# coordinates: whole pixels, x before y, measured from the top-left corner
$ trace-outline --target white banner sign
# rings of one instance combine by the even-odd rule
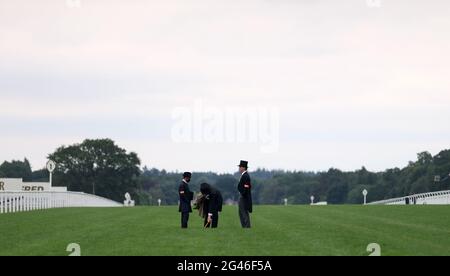
[[[10,179],[6,178],[4,179],[0,179],[0,192],[21,192],[26,191],[24,192],[51,191],[52,189],[50,183],[44,182],[23,182],[22,179]]]

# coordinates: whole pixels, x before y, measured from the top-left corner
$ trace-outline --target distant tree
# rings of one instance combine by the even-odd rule
[[[417,154],[418,158],[418,163],[421,165],[428,165],[432,163],[433,161],[433,156],[428,152],[422,152]]]
[[[262,187],[259,196],[259,201],[264,204],[278,205],[282,203],[282,201],[286,196],[286,195],[282,186],[277,182],[278,181],[273,179],[265,182]]]
[[[221,192],[224,200],[228,200],[229,199],[234,201],[238,201],[237,194],[237,189],[238,179],[231,175],[221,175],[223,176],[219,176],[218,180],[217,180],[215,185]]]
[[[329,189],[327,195],[327,199],[328,203],[333,204],[342,204],[346,202],[348,192],[348,188],[346,184],[342,183],[335,183],[337,184],[332,184]]]
[[[372,185],[376,184],[377,178],[376,174],[372,172],[370,172],[364,167],[360,168],[362,169],[356,171],[357,183],[362,184],[368,185]]]
[[[424,176],[420,178],[411,185],[411,190],[410,188],[409,194],[414,194],[430,192],[429,185],[430,184],[432,183],[431,179],[425,175],[426,176]]]
[[[310,195],[302,191],[300,191],[293,196],[288,197],[288,204],[309,204],[311,203],[310,199]]]
[[[138,178],[140,174],[140,161],[137,155],[132,152],[127,154],[126,150],[119,147],[110,139],[101,139],[97,140],[85,140],[80,144],[76,144],[69,146],[63,146],[57,149],[54,153],[49,155],[49,158],[57,163],[57,168],[54,175],[54,186],[66,186],[73,191],[80,191],[88,193],[93,193],[95,188],[95,194],[118,201],[122,200],[126,192],[136,195],[136,190],[138,186]]]
[[[33,182],[48,182],[49,180],[49,173],[47,169],[40,169],[42,170],[37,170],[32,172],[32,178]]]
[[[21,178],[25,181],[31,181],[32,179],[32,172],[31,167],[29,162],[25,157],[24,161],[18,161],[14,160],[10,162],[5,161],[1,166],[0,164],[0,175],[5,178]]]
[[[351,190],[349,191],[346,202],[352,204],[363,204],[364,202],[364,198],[362,193],[364,189],[369,189],[369,186],[365,185],[358,185]]]

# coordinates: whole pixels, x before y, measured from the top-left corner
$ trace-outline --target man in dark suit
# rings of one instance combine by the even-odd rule
[[[204,211],[205,217],[204,226],[206,227],[217,228],[219,219],[219,212],[222,212],[223,199],[220,191],[212,187],[206,183],[202,183],[200,190],[204,198],[203,213]]]
[[[191,202],[193,199],[193,192],[190,191],[188,183],[190,182],[192,175],[190,172],[185,172],[183,175],[183,179],[179,187],[179,211],[181,214],[181,224],[182,228],[188,228],[188,225],[189,215],[192,211]]]
[[[204,197],[203,206],[203,212],[205,215],[205,219],[204,226],[207,227],[217,228],[219,224],[219,212],[222,212],[222,208],[223,202],[222,193],[218,190],[212,187],[208,183],[204,183],[200,185],[200,191]]]
[[[251,228],[250,217],[250,213],[252,213],[252,197],[251,190],[252,188],[250,176],[247,171],[248,167],[248,161],[241,161],[239,165],[239,172],[241,173],[241,177],[238,186],[238,190],[240,194],[239,205],[239,215],[242,227],[245,228]]]

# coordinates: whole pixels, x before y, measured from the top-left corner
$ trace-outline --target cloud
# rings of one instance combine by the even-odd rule
[[[370,151],[373,168],[380,169],[402,163],[417,151],[444,147],[450,135],[445,119],[450,117],[450,81],[448,77],[450,58],[447,52],[450,47],[448,10],[450,5],[447,1],[383,1],[380,8],[369,8],[364,0],[332,1],[185,1],[82,1],[80,8],[69,8],[63,0],[27,1],[0,1],[0,114],[8,141],[0,139],[7,147],[2,150],[2,159],[21,155],[17,149],[30,124],[37,125],[33,130],[46,129],[34,140],[39,149],[27,148],[37,161],[60,142],[77,141],[86,136],[109,136],[124,142],[129,148],[138,148],[145,164],[156,164],[177,169],[187,160],[165,160],[168,152],[183,152],[183,147],[162,139],[170,134],[172,110],[180,106],[191,107],[197,99],[215,107],[240,106],[263,106],[279,108],[282,121],[280,132],[282,150],[277,154],[264,156],[250,149],[245,155],[266,166],[321,168],[335,163],[327,161],[345,153],[356,157],[338,158],[344,168],[350,168],[361,162],[361,152],[365,146],[376,150]],[[252,145],[213,145],[186,145],[186,152],[206,151],[229,161]],[[210,164],[215,168],[226,170],[219,159]],[[335,156],[330,149],[336,147],[342,149]],[[383,148],[393,154],[388,156],[379,151]],[[195,161],[199,169],[204,162]],[[206,152],[200,156],[208,159]]]

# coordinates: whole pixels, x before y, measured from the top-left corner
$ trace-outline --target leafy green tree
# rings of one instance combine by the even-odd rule
[[[54,176],[54,186],[67,186],[69,190],[91,193],[118,201],[122,201],[126,192],[136,196],[136,190],[138,186],[138,178],[140,174],[140,161],[136,153],[127,153],[126,150],[119,147],[111,139],[105,139],[91,140],[87,139],[80,144],[59,147],[54,153],[49,155],[49,158],[57,163],[57,167]]]
[[[273,179],[266,181],[261,189],[259,196],[260,197],[259,201],[265,204],[279,205],[286,196],[285,195],[284,189],[279,184],[277,180]]]
[[[333,204],[341,204],[345,203],[346,199],[347,199],[348,189],[347,185],[343,183],[335,183],[337,184],[332,184],[329,189],[327,195],[327,199],[328,203]]]
[[[218,180],[217,180],[215,185],[221,192],[224,200],[230,200],[237,201],[238,199],[238,194],[237,189],[238,179],[231,175],[221,175],[223,176],[219,176]],[[254,182],[253,188],[255,189],[255,184]]]
[[[433,156],[428,152],[422,152],[417,154],[418,158],[418,163],[422,165],[428,165],[432,163],[433,161]]]
[[[21,178],[25,181],[31,181],[32,179],[32,172],[31,167],[29,162],[25,157],[24,161],[16,161],[14,160],[10,162],[5,161],[1,166],[0,164],[0,173],[1,177],[8,178]]]
[[[420,178],[411,185],[410,194],[414,194],[430,192],[429,185],[431,181],[430,182],[430,178],[425,175],[426,176],[424,176]]]
[[[42,170],[37,170],[32,172],[32,178],[33,182],[48,182],[49,180],[49,173],[47,169],[40,169]]]
[[[364,202],[364,198],[362,193],[364,189],[369,190],[369,186],[367,185],[359,185],[350,190],[347,197],[347,203],[354,204],[363,204]]]

